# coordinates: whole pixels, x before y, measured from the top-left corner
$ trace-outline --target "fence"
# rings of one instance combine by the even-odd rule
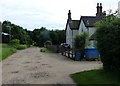
[[[61,54],[71,59],[74,59],[75,55],[73,50],[71,49],[67,50],[66,50],[62,52],[61,53]]]
[[[62,47],[58,45],[46,45],[46,48],[50,50],[51,50],[56,53],[60,53],[65,56],[69,58],[74,59],[74,57],[75,55],[73,50],[71,49]]]
[[[59,53],[60,51],[60,49],[58,45],[46,45],[46,48],[56,53]]]

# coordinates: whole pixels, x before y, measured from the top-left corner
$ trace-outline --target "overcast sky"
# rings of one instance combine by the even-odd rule
[[[72,15],[72,19],[79,20],[80,18],[80,16],[95,16],[96,12],[96,7],[97,3],[102,3],[103,9],[103,11],[106,11],[110,9],[115,10],[117,10],[118,6],[118,1],[120,1],[120,0],[0,0],[0,21],[8,20],[15,24],[22,26],[24,28],[28,28],[26,29],[32,30],[36,28],[45,27],[48,29],[64,29],[66,24],[67,18],[68,10],[71,10]]]

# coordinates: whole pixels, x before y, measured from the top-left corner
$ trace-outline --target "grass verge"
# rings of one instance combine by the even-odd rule
[[[53,51],[46,49],[41,49],[40,52],[49,53],[55,53]]]
[[[0,44],[0,61],[4,60],[5,59],[9,56],[16,52],[18,51],[16,50],[20,50],[28,48],[28,46],[26,45],[22,45],[14,46],[7,44]]]
[[[110,72],[106,72],[101,69],[97,70],[92,70],[88,71],[80,72],[73,74],[70,75],[70,76],[78,86],[88,86],[86,85],[94,86],[109,85],[109,86],[114,85],[120,85],[120,82],[117,75],[115,75],[115,73]]]
[[[6,58],[11,55],[17,51],[16,49],[12,47],[7,44],[0,44],[0,49],[1,47],[0,52],[1,52],[0,55],[0,61],[4,60]]]

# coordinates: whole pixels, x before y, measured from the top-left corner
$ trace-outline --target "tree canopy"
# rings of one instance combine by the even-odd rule
[[[119,71],[120,74],[120,57],[119,53],[120,49],[120,35],[119,37],[120,31],[120,19],[113,15],[108,15],[110,16],[107,16],[104,20],[97,23],[96,25],[97,29],[96,34],[97,46],[99,50],[101,57],[102,63],[103,61],[103,66],[105,70],[114,71]]]
[[[8,36],[4,36],[3,34],[2,38],[3,42],[5,42],[4,40],[8,38],[9,38],[9,43],[10,41],[10,40],[15,39],[21,40],[20,41],[20,43],[23,44],[30,44],[28,45],[35,44],[37,46],[44,46],[44,43],[48,40],[49,40],[53,43],[52,44],[56,45],[62,43],[66,42],[65,41],[65,30],[48,30],[44,27],[39,28],[32,30],[34,31],[30,31],[26,29],[25,29],[22,27],[18,25],[14,24],[9,21],[4,21],[2,24],[2,32],[10,34]]]

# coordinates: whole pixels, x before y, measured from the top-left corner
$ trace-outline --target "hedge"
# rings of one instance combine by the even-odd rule
[[[96,33],[97,47],[99,50],[101,57],[101,59],[103,63],[103,68],[108,71],[113,71],[119,73],[120,73],[120,54],[119,56],[120,48],[120,19],[115,17],[116,16],[110,15],[108,16],[107,16],[104,20],[97,23],[96,24],[97,28]]]

